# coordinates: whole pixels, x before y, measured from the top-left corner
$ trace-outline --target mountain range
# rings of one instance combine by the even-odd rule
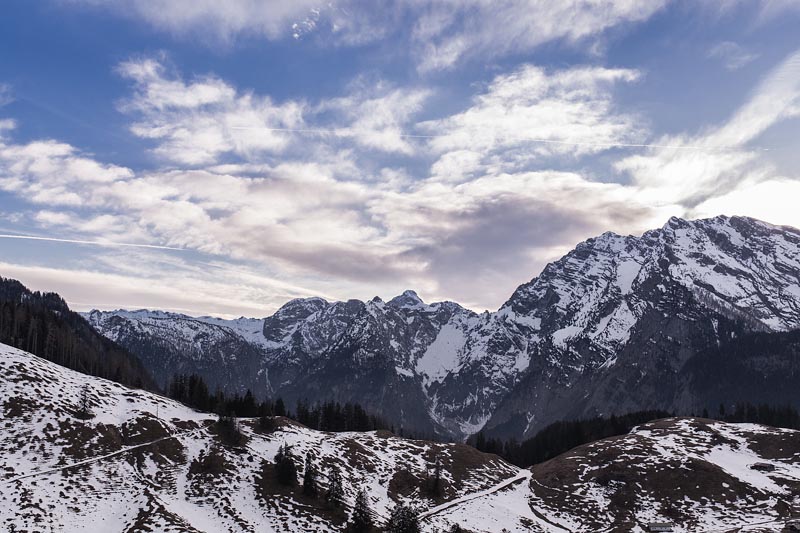
[[[162,386],[176,373],[198,373],[212,386],[231,392],[253,391],[259,397],[281,397],[291,406],[298,400],[356,402],[406,429],[447,439],[463,440],[480,431],[495,437],[524,439],[557,420],[653,409],[688,414],[742,402],[800,405],[800,264],[800,230],[776,226],[750,218],[721,216],[702,220],[671,219],[662,227],[634,237],[608,233],[586,240],[517,289],[497,311],[477,313],[454,302],[425,303],[411,290],[389,300],[329,302],[320,298],[293,299],[268,318],[227,320],[154,311],[91,311],[83,315],[98,332],[135,354]]]

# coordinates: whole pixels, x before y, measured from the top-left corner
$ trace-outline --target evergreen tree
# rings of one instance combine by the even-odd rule
[[[273,432],[276,428],[275,418],[270,416],[266,415],[259,418],[257,424],[257,428],[261,431],[269,433]]]
[[[219,436],[225,444],[233,446],[239,446],[245,443],[245,435],[241,432],[238,419],[232,414],[226,415],[219,415],[217,423],[217,428]]]
[[[279,448],[279,449],[275,457],[275,469],[277,482],[285,486],[294,486],[297,482],[297,468],[291,452],[291,447],[285,444]]]
[[[279,397],[275,402],[274,408],[274,412],[275,416],[280,416],[282,417],[287,416],[285,405],[283,399]]]
[[[251,418],[257,416],[257,408],[254,396],[252,392],[248,389],[242,401],[242,405],[241,407],[239,416]]]
[[[341,507],[344,501],[344,492],[342,476],[338,467],[334,465],[331,468],[328,477],[328,489],[325,496],[326,502],[330,505],[337,508]]]
[[[414,507],[397,504],[394,508],[388,520],[386,529],[387,533],[421,533],[421,528],[419,520],[419,513]]]
[[[80,401],[79,405],[78,414],[80,418],[91,418],[92,414],[90,408],[90,391],[88,383],[81,388],[80,397]]]
[[[434,471],[433,476],[430,482],[430,491],[433,496],[440,496],[443,490],[442,470],[441,461],[438,455],[435,460]]]
[[[449,530],[448,529],[448,533],[464,533],[464,531],[459,524],[453,524]]]
[[[318,472],[313,460],[313,456],[310,450],[306,455],[305,466],[302,489],[305,496],[316,497],[318,494]]]
[[[357,495],[350,523],[348,527],[348,532],[353,533],[367,533],[372,531],[374,525],[371,508],[370,510],[367,494],[362,488]]]

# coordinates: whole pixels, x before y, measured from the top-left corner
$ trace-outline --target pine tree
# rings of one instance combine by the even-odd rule
[[[372,512],[369,506],[367,494],[362,488],[358,493],[356,499],[350,524],[347,530],[351,533],[365,533],[370,532],[373,528],[374,524],[372,516]]]
[[[341,473],[338,467],[334,465],[331,468],[328,477],[328,489],[325,496],[326,502],[333,507],[338,508],[342,506],[344,499],[344,491]]]
[[[303,492],[306,496],[315,497],[318,495],[318,472],[313,460],[313,456],[310,450],[306,455],[304,475],[303,478],[303,487],[302,485]]]
[[[257,429],[263,432],[269,433],[273,432],[276,428],[276,422],[274,418],[270,416],[267,415],[259,417],[257,424]]]
[[[88,383],[81,388],[78,410],[78,417],[84,419],[88,419],[93,416],[91,412],[90,405],[90,389]]]
[[[294,486],[297,482],[297,468],[295,464],[294,459],[291,453],[291,447],[285,444],[279,448],[279,449],[275,457],[275,469],[277,481],[281,484],[287,486]]]
[[[281,416],[279,417],[287,416],[285,405],[283,400],[279,397],[275,402],[274,408],[274,412],[275,416]]]
[[[433,477],[430,484],[431,494],[434,496],[440,496],[443,488],[442,474],[441,459],[437,456],[435,460],[434,471]]]
[[[419,521],[419,513],[414,507],[397,504],[393,509],[387,523],[386,533],[421,533],[421,527]]]
[[[227,415],[219,415],[216,426],[219,436],[224,444],[231,446],[239,446],[244,444],[246,440],[245,436],[241,431],[238,419],[231,412]]]

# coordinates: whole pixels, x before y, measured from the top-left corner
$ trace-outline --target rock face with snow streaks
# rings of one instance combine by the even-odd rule
[[[776,227],[752,219],[720,217],[707,220],[689,221],[673,218],[663,228],[647,232],[639,238],[605,234],[580,244],[562,259],[547,266],[539,277],[519,288],[500,311],[510,323],[535,325],[527,337],[531,363],[515,390],[504,399],[485,429],[509,436],[531,436],[536,430],[558,419],[655,408],[687,413],[718,406],[704,402],[703,391],[693,388],[693,376],[687,372],[711,346],[732,350],[747,337],[760,332],[777,333],[800,328],[800,231]],[[800,404],[796,386],[782,390],[781,403]],[[727,400],[761,402],[756,390]],[[787,344],[783,358],[796,359],[798,351]],[[765,366],[762,378],[770,379],[772,370]],[[800,374],[794,374],[793,380],[800,384]]]

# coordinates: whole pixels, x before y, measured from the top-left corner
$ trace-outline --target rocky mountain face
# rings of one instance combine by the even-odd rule
[[[178,531],[192,533],[227,531],[300,531],[333,533],[346,531],[359,490],[365,490],[375,524],[381,528],[396,504],[418,508],[422,533],[449,531],[455,525],[474,533],[522,532],[573,533],[646,531],[651,522],[673,523],[674,532],[779,530],[800,513],[800,432],[750,424],[730,424],[695,418],[671,418],[646,423],[628,434],[586,444],[530,469],[520,469],[465,445],[402,439],[388,432],[330,433],[311,430],[284,418],[269,418],[267,426],[254,419],[237,419],[240,436],[231,441],[215,416],[198,412],[165,397],[73,371],[0,343],[0,405],[5,423],[0,428],[0,523],[9,531],[85,532],[87,526],[104,531]],[[293,485],[280,484],[276,460],[278,449],[287,444],[297,468]],[[317,495],[304,493],[300,484],[309,460],[317,468]],[[340,473],[341,495],[336,506],[324,500],[336,470]],[[432,478],[439,471],[438,491],[432,491]]]
[[[781,332],[800,328],[800,231],[775,227],[752,219],[719,217],[706,220],[688,221],[672,218],[663,228],[645,233],[639,238],[606,234],[582,243],[562,259],[546,267],[539,277],[519,288],[499,312],[511,323],[535,323],[527,338],[535,339],[530,364],[516,389],[504,399],[485,427],[496,434],[528,436],[555,419],[655,408],[688,413],[718,406],[704,402],[704,392],[696,387],[691,370],[711,347],[718,347],[726,354],[748,335],[759,332]],[[736,391],[723,401],[763,401],[762,391]],[[778,391],[781,403],[799,404],[800,398],[795,385]],[[765,365],[757,375],[766,379],[781,370]],[[800,383],[800,373],[784,375],[794,383]],[[788,347],[787,359],[797,360],[798,352]],[[755,345],[748,357],[759,357],[760,349]],[[724,379],[724,366],[717,375]]]
[[[226,378],[216,382],[227,388],[250,388],[260,395],[279,395],[292,402],[298,399],[355,401],[406,428],[459,439],[481,430],[493,436],[525,438],[555,420],[658,408],[686,414],[738,401],[790,403],[800,407],[800,366],[797,342],[764,341],[800,328],[800,230],[773,226],[750,218],[722,217],[693,221],[673,218],[662,228],[634,237],[607,233],[584,242],[528,283],[521,285],[497,312],[477,314],[452,302],[423,303],[412,290],[390,300],[328,302],[319,298],[293,300],[265,320],[193,318],[156,312],[91,312],[86,317],[101,333],[139,355],[163,379],[172,372],[194,369],[208,378],[211,370]],[[709,365],[728,361],[733,363],[715,371],[724,380],[740,380],[751,370],[765,383],[787,384],[766,394],[762,388],[722,386],[708,393]]]
[[[262,321],[257,319],[243,319],[236,321],[226,321],[211,317],[195,318],[173,313],[140,310],[131,312],[123,311],[108,313],[93,311],[83,315],[89,323],[106,337],[136,354],[164,390],[175,374],[201,374],[213,392],[215,388],[233,392],[243,392],[249,389],[259,391],[265,396],[271,393],[265,370],[261,364],[263,344],[261,333]]]

